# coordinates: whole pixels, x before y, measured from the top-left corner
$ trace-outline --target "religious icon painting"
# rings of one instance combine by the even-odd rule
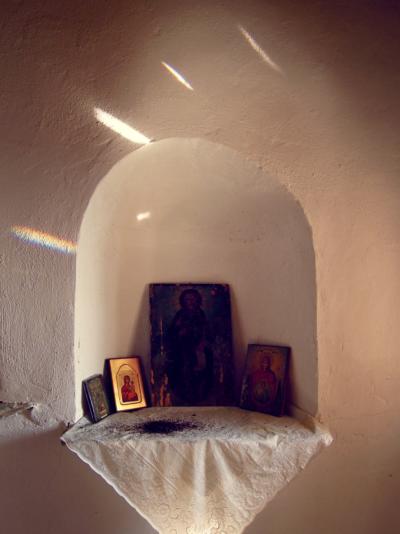
[[[109,364],[109,370],[111,377],[116,411],[123,411],[146,407],[147,406],[141,370],[141,365],[140,358],[136,356],[122,358],[113,358],[108,360]]]
[[[83,390],[88,414],[91,420],[95,423],[110,415],[110,409],[107,397],[105,392],[102,375],[97,374],[83,381]]]
[[[282,416],[285,412],[285,395],[290,351],[289,347],[258,345],[252,344],[248,346],[247,357],[241,395],[240,407],[247,409],[270,414],[276,416]]]
[[[185,284],[151,284],[149,290],[150,296],[151,344],[151,386],[153,406],[200,406],[233,405],[233,369],[231,311],[229,286],[224,284]]]

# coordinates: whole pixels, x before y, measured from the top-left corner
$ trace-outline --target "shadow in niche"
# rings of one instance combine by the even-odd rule
[[[149,292],[149,287],[147,283],[143,288],[140,300],[138,318],[132,330],[132,334],[129,343],[129,354],[140,356],[141,360],[141,369],[143,376],[143,381],[144,391],[148,406],[152,406],[151,399],[150,368],[151,368],[150,343],[150,337],[151,333],[150,328],[150,323]]]
[[[0,445],[0,469],[3,480],[7,480],[7,490],[2,493],[2,525],[9,525],[9,532],[16,534],[39,534],[55,532],[65,534],[87,532],[99,534],[108,534],[117,530],[119,534],[155,534],[154,529],[137,513],[99,476],[59,441],[62,431],[58,429],[38,433],[32,436],[7,439],[3,434]]]
[[[240,397],[241,391],[247,347],[244,340],[243,326],[239,311],[239,306],[234,289],[230,286],[231,309],[232,331],[234,374],[234,395],[235,404],[238,405]]]
[[[113,391],[112,380],[111,376],[110,367],[108,363],[108,362],[107,358],[104,362],[103,371],[103,376],[104,386],[107,398],[108,399],[111,413],[115,413],[116,412],[116,408]]]
[[[149,288],[147,283],[143,288],[140,300],[138,317],[132,329],[132,333],[129,343],[129,349],[131,354],[141,356],[143,369],[145,376],[145,387],[149,384],[150,370],[151,363],[150,354],[150,337],[151,333],[150,326]]]

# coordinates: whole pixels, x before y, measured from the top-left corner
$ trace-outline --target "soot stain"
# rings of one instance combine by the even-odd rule
[[[188,421],[169,421],[167,420],[159,421],[147,421],[146,422],[136,426],[136,430],[145,434],[171,434],[174,432],[182,432],[185,430],[191,430],[199,426],[195,423],[191,423]]]
[[[183,421],[159,420],[152,420],[154,421],[149,421],[136,425],[135,425],[134,429],[136,432],[150,434],[169,434],[177,432],[181,432],[187,430],[198,428],[199,424]]]

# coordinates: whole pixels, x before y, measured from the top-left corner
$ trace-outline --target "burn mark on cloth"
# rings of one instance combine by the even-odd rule
[[[199,428],[199,424],[186,421],[162,420],[152,420],[130,426],[126,425],[128,431],[133,431],[134,433],[149,434],[169,434]]]

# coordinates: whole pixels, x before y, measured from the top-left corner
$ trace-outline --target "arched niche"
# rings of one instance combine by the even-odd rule
[[[235,151],[223,146],[197,139],[168,139],[148,145],[130,154],[114,166],[97,187],[90,201],[82,222],[77,253],[75,316],[75,367],[77,416],[81,413],[81,380],[92,374],[102,372],[105,358],[133,354],[142,356],[148,373],[150,347],[149,336],[148,284],[152,282],[221,282],[230,284],[231,288],[237,391],[240,384],[248,343],[269,343],[290,345],[292,349],[290,380],[291,402],[311,415],[317,412],[318,384],[316,336],[316,294],[315,263],[311,230],[299,204],[285,187]]]

